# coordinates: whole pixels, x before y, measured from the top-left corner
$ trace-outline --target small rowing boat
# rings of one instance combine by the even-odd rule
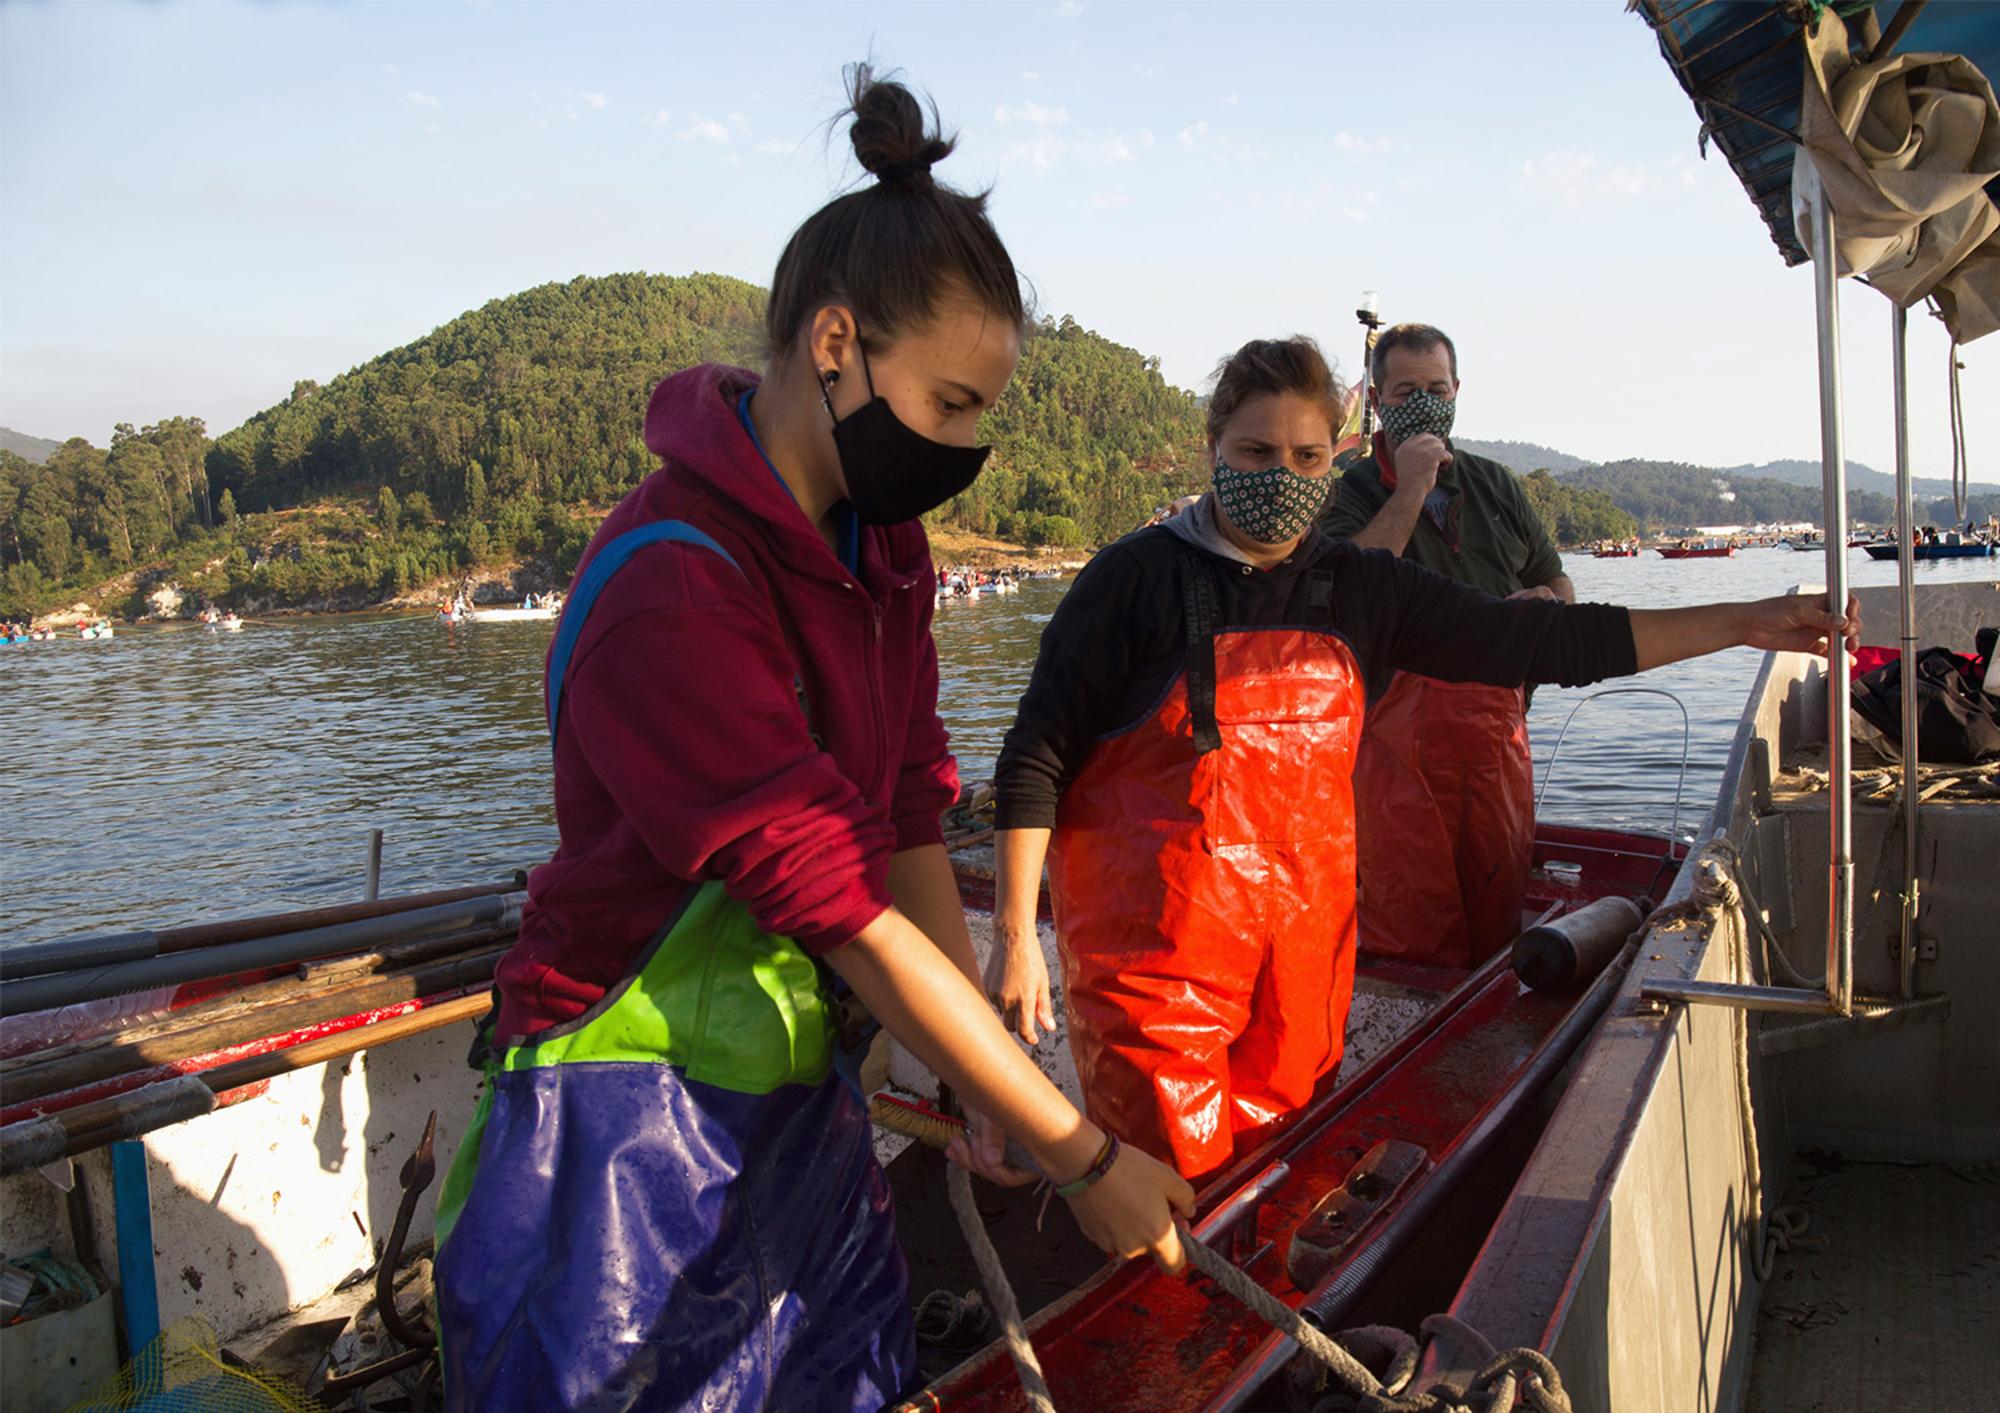
[[[1664,558],[1673,559],[1732,557],[1736,551],[1734,545],[1723,543],[1710,543],[1695,545],[1667,546],[1660,547],[1658,551]]]

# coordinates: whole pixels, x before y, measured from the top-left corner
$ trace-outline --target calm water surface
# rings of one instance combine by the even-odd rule
[[[369,828],[385,829],[384,892],[404,892],[500,878],[545,859],[555,842],[540,691],[550,623],[443,626],[429,617],[360,617],[258,622],[233,635],[180,626],[122,629],[112,641],[0,646],[0,709],[6,714],[9,757],[0,785],[0,838],[9,877],[0,898],[0,943],[272,911],[359,897]],[[1591,704],[1576,720],[1549,786],[1544,816],[1597,824],[1667,828],[1681,756],[1680,712],[1670,701],[1629,695]],[[986,777],[1033,661],[1038,636],[1069,584],[1043,580],[1014,595],[941,608],[935,630],[942,665],[943,710],[967,780]],[[1581,598],[1659,607],[1775,593],[1821,573],[1818,557],[1755,549],[1723,561],[1569,559]],[[1740,649],[1637,679],[1680,696],[1693,722],[1682,830],[1698,824],[1712,798],[1760,654]],[[1565,716],[1591,689],[1538,692],[1531,719],[1539,775]],[[1919,564],[1920,581],[1993,578],[1991,559]],[[1895,567],[1852,551],[1849,574],[1855,584],[1893,583]],[[1893,642],[1893,625],[1877,625],[1869,641]]]

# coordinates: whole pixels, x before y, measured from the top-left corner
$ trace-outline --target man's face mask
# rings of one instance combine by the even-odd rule
[[[1427,432],[1442,438],[1449,438],[1455,415],[1455,402],[1424,389],[1411,395],[1399,404],[1381,406],[1381,423],[1384,431],[1392,441],[1400,443]]]
[[[1257,471],[1239,471],[1218,457],[1215,464],[1214,489],[1218,502],[1231,524],[1248,536],[1264,544],[1284,544],[1304,534],[1311,527],[1325,501],[1332,482],[1331,476],[1315,478],[1304,476],[1281,464]]]
[[[912,519],[948,501],[972,484],[991,451],[991,447],[959,447],[931,440],[900,421],[887,399],[875,392],[865,350],[860,351],[871,399],[844,419],[835,416],[829,393],[830,375],[821,375],[822,400],[833,423],[832,434],[852,508],[861,523],[892,526]]]

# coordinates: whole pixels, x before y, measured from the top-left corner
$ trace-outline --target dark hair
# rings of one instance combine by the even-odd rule
[[[1393,326],[1380,334],[1374,346],[1371,358],[1371,378],[1378,385],[1382,382],[1388,354],[1395,348],[1403,347],[1422,353],[1442,346],[1448,353],[1452,379],[1458,378],[1455,347],[1451,339],[1440,329],[1424,323],[1402,323]]]
[[[768,355],[779,359],[819,309],[839,303],[854,310],[865,347],[873,348],[929,320],[945,296],[956,290],[1020,328],[1028,315],[1013,261],[986,214],[986,193],[967,194],[933,180],[930,168],[954,151],[956,139],[940,134],[934,104],[929,115],[904,85],[876,74],[865,62],[845,70],[852,120],[850,138],[857,161],[877,179],[828,203],[798,227],[778,260],[765,320]]]
[[[1214,388],[1207,405],[1207,433],[1211,443],[1219,441],[1224,427],[1246,400],[1260,395],[1292,393],[1320,401],[1326,406],[1330,426],[1338,430],[1344,419],[1348,392],[1312,337],[1297,335],[1285,340],[1259,339],[1247,343],[1217,366]]]

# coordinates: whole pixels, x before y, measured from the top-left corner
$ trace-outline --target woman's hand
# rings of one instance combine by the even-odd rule
[[[988,997],[999,1011],[1003,1024],[1031,1046],[1038,1042],[1037,1023],[1044,1031],[1053,1032],[1055,1023],[1047,964],[1036,928],[1031,922],[1025,928],[996,923],[995,944],[985,968],[984,983]]]
[[[946,1157],[974,1174],[1002,1186],[1015,1187],[1035,1182],[1039,1175],[1033,1171],[1016,1168],[1006,1162],[1006,1135],[998,1123],[984,1113],[967,1109],[965,1113],[968,1127],[966,1133],[951,1140],[946,1150]]]
[[[1860,644],[1860,618],[1857,598],[1849,596],[1845,617],[1835,617],[1826,607],[1823,594],[1795,594],[1756,601],[1743,606],[1746,616],[1743,641],[1750,647],[1776,651],[1789,651],[1826,656],[1830,650],[1830,633],[1844,632],[1849,653]]]
[[[1127,1258],[1150,1254],[1163,1271],[1177,1275],[1184,1270],[1185,1258],[1175,1216],[1192,1220],[1195,1204],[1194,1188],[1171,1168],[1134,1147],[1122,1144],[1116,1160],[1107,1175],[1068,1200],[1084,1234],[1107,1253]]]

